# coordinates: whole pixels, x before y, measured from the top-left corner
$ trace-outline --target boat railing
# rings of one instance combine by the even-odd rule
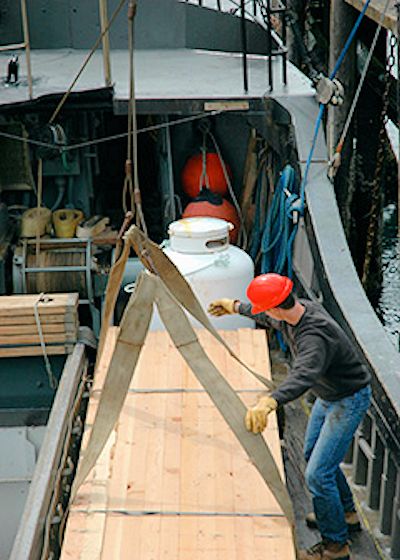
[[[287,7],[285,1],[281,0],[252,0],[251,2],[243,0],[186,0],[186,2],[195,3],[199,6],[214,9],[223,12],[228,12],[232,14],[240,14],[241,20],[241,37],[243,72],[243,81],[244,91],[248,93],[247,44],[247,39],[246,20],[251,20],[262,25],[266,32],[266,38],[268,62],[268,77],[269,91],[272,92],[274,84],[273,65],[273,59],[277,57],[281,57],[282,67],[282,83],[287,86],[287,66],[288,50],[286,46],[287,32]]]

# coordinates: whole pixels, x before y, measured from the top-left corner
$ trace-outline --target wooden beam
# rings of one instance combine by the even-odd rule
[[[382,26],[391,31],[397,35],[397,15],[394,1],[392,0],[390,3],[382,22]],[[380,22],[381,15],[386,4],[386,0],[371,0],[366,12],[367,17],[378,23]],[[345,2],[361,12],[367,0],[345,0]]]
[[[28,16],[27,11],[26,0],[21,0],[21,8],[23,28],[25,47],[26,63],[27,69],[28,85],[29,97],[31,100],[33,96],[32,77],[31,67],[30,48],[30,42],[29,31]]]
[[[110,87],[112,83],[111,80],[111,74],[110,51],[109,33],[108,31],[104,33],[102,39],[103,61],[105,82],[107,87]],[[104,32],[108,25],[108,19],[107,0],[99,0],[99,8],[101,28],[101,32]]]

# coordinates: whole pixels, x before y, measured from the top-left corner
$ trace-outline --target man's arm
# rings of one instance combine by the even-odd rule
[[[252,314],[251,311],[252,306],[248,303],[243,303],[236,300],[236,308],[238,313],[242,315],[250,318],[256,321],[257,324],[264,327],[272,327],[275,329],[280,331],[283,330],[283,326],[282,322],[278,321],[267,316],[264,312],[256,314]]]
[[[294,400],[299,397],[314,386],[319,377],[325,372],[329,364],[330,359],[326,341],[318,335],[307,335],[298,344],[298,351],[287,378],[270,395],[277,401],[279,405],[287,403]]]

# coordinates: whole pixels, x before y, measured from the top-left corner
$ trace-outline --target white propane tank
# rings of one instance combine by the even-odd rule
[[[229,222],[221,219],[205,217],[193,217],[175,221],[169,225],[169,240],[163,250],[189,283],[205,310],[211,301],[222,298],[238,299],[246,302],[246,288],[254,276],[254,268],[253,261],[247,253],[235,246],[229,245],[229,232],[232,226]],[[235,314],[221,317],[208,316],[215,328],[231,330],[239,328],[254,328],[254,320]],[[164,326],[156,309],[149,329],[154,330],[163,330]],[[197,327],[202,326],[190,316],[192,324]]]

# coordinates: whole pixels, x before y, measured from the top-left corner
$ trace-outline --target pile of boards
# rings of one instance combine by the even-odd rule
[[[174,345],[166,331],[149,332],[118,421],[100,457],[70,506],[60,560],[295,560],[295,550],[290,525],[268,487],[212,401]],[[196,332],[204,349],[246,406],[252,405],[266,389],[262,384],[234,360],[222,346],[205,329]],[[218,331],[231,348],[251,367],[270,377],[269,360],[265,330],[240,329],[236,331]],[[84,454],[95,417],[105,379],[110,366],[118,334],[118,327],[109,327],[107,338],[96,372],[89,402],[82,448]],[[276,415],[271,414],[268,426],[262,435],[266,440],[283,478],[284,474]]]
[[[78,318],[78,293],[61,293],[57,294],[39,294],[0,296],[0,357],[34,356],[43,354],[42,340],[45,346],[45,352],[49,355],[61,355],[71,353],[77,339],[79,323]]]

